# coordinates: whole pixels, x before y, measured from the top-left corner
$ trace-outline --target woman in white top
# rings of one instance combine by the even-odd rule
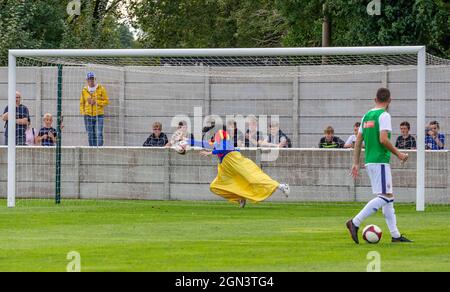
[[[25,144],[28,146],[33,146],[37,145],[37,134],[38,134],[35,129],[31,126],[31,121],[29,117],[28,116],[28,121],[27,128],[25,132],[26,139]]]
[[[354,125],[354,130],[353,128],[354,134],[350,136],[349,137],[344,145],[344,148],[354,148],[359,129],[361,125],[361,123],[360,122],[356,122]],[[364,146],[364,141],[362,146],[363,148]]]

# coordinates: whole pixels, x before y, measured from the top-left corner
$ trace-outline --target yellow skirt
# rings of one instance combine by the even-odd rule
[[[245,199],[254,202],[259,202],[264,200],[271,196],[278,187],[279,183],[271,178],[266,174],[251,160],[241,155],[241,152],[229,152],[224,158],[222,162],[218,166],[218,174],[210,186],[210,190],[214,193],[232,202],[237,202],[242,199]]]

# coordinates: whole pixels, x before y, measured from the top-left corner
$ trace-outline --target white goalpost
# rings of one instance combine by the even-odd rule
[[[342,64],[348,65],[349,72],[355,67],[366,64],[383,66],[387,68],[392,65],[402,65],[415,66],[416,74],[416,86],[415,90],[417,102],[416,118],[417,130],[417,152],[415,188],[416,211],[425,211],[426,172],[425,149],[425,133],[422,129],[427,122],[426,99],[427,52],[425,46],[395,46],[393,47],[340,47],[318,48],[254,48],[232,49],[128,49],[44,50],[10,50],[8,64],[8,109],[16,108],[16,94],[18,78],[17,71],[19,59],[31,60],[30,65],[40,62],[59,63],[70,64],[76,66],[89,66],[97,64],[110,67],[127,65],[129,61],[132,66],[138,64],[131,60],[138,60],[144,64],[158,58],[164,58],[178,60],[182,58],[198,59],[203,68],[209,66],[206,60],[213,59],[221,68],[219,73],[208,73],[218,80],[221,78],[230,79],[235,66],[240,67],[264,67],[260,64],[255,65],[248,61],[251,57],[258,62],[266,57],[270,61],[270,66],[292,67],[288,77],[297,78],[297,85],[293,87],[293,96],[298,95],[299,75],[314,79],[314,67],[326,66],[330,60],[342,60]],[[17,181],[16,172],[16,123],[8,123],[7,170],[7,207],[16,207],[16,185]],[[294,148],[303,148],[297,142],[301,140],[298,119],[301,118],[302,110],[293,109],[292,119],[293,129],[291,135],[296,138]],[[210,106],[209,114],[219,114],[213,110],[221,111],[225,107],[236,112],[241,113],[237,105],[233,109],[232,101],[228,103],[224,100],[222,109],[218,105]],[[269,68],[269,73],[257,73],[251,70],[252,77],[257,78],[261,77],[258,84],[269,78],[276,78],[276,72],[271,73]],[[16,112],[10,109],[8,119],[14,121],[16,117]],[[205,91],[209,92],[212,86],[209,81],[205,81]],[[247,71],[243,71],[238,78],[245,80]],[[401,60],[402,56],[408,56],[408,61],[404,65]],[[252,106],[257,107],[258,100],[251,100]],[[135,126],[130,125],[125,131],[132,131]],[[336,77],[344,73],[338,71],[333,73]],[[364,59],[365,56],[376,57],[372,60]],[[324,70],[323,75],[329,74],[328,69]],[[126,103],[121,100],[118,104],[122,106]],[[365,114],[358,111],[354,116]],[[212,102],[210,97],[205,103]],[[240,63],[233,60],[245,60]],[[282,65],[273,65],[278,61]],[[157,66],[164,67],[160,62]],[[302,65],[308,69],[301,69]],[[118,108],[117,111],[126,111]],[[42,117],[38,115],[37,120]],[[239,79],[236,84],[240,83]]]

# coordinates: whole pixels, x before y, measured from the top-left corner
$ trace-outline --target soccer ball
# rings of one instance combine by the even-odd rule
[[[186,154],[187,149],[188,145],[188,143],[186,141],[182,140],[177,142],[176,142],[173,148],[176,152],[183,155]]]
[[[369,243],[371,244],[375,244],[379,242],[381,239],[382,235],[382,231],[378,226],[374,225],[369,225],[364,228],[362,233],[363,235],[363,239]]]

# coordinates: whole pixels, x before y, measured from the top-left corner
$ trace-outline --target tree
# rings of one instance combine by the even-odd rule
[[[8,55],[8,50],[13,48],[17,49],[26,48],[39,48],[40,42],[34,39],[32,33],[27,30],[27,25],[33,17],[35,10],[33,6],[28,4],[24,1],[16,0],[4,0],[0,2],[0,65],[3,66],[7,65]]]
[[[81,14],[66,22],[65,25],[62,41],[60,45],[63,48],[122,48],[121,37],[120,24],[118,20],[121,14],[118,8],[121,1],[115,0],[116,1],[100,0],[93,1],[83,0],[81,8]]]
[[[322,6],[325,2],[328,7],[332,25],[332,46],[364,46],[411,45],[426,45],[428,52],[444,57],[449,57],[449,17],[450,13],[449,4],[442,0],[388,0],[382,1],[382,14],[378,16],[368,16],[366,9],[370,0],[363,1],[357,0],[315,0],[311,1],[303,0],[277,0],[277,5],[284,17],[288,20],[290,29],[287,35],[283,40],[283,44],[287,46],[319,46],[322,16]]]
[[[281,45],[281,39],[286,31],[285,21],[273,4],[273,0],[249,0],[245,1],[233,0],[165,0],[158,1],[144,0],[135,2],[130,8],[130,13],[135,20],[133,24],[141,33],[139,40],[146,47],[170,48],[193,47],[253,47],[276,46]]]
[[[25,25],[25,30],[32,34],[33,38],[39,43],[39,48],[45,49],[52,48],[58,48],[61,42],[64,31],[64,21],[67,16],[66,11],[66,1],[54,0],[41,1],[35,0],[27,1],[28,5],[33,6],[33,13],[29,20]]]
[[[287,34],[288,28],[286,20],[281,14],[274,4],[273,0],[264,0],[254,1],[243,1],[239,9],[235,12],[236,18],[236,28],[237,26],[236,37],[238,46],[243,47],[279,47],[283,38]]]
[[[129,8],[130,14],[135,20],[132,24],[141,31],[139,39],[143,46],[150,47],[168,48],[173,47],[215,47],[227,45],[232,42],[234,29],[229,30],[229,26],[234,27],[233,23],[228,22],[228,16],[220,13],[220,6],[229,1],[203,0],[176,0],[146,1],[137,1]]]
[[[119,24],[118,30],[119,34],[119,38],[120,42],[122,48],[131,48],[135,47],[134,37],[133,34],[128,26],[124,24]]]
[[[47,49],[68,48],[129,48],[133,43],[133,36],[126,25],[119,22],[122,17],[120,6],[124,1],[116,0],[112,1],[104,0],[89,1],[85,0],[81,1],[82,5],[81,14],[77,17],[71,18],[67,15],[66,8],[69,1],[51,0],[44,1],[36,0],[0,0],[0,65],[7,65],[7,53],[10,48],[23,48],[32,49],[43,48]]]

